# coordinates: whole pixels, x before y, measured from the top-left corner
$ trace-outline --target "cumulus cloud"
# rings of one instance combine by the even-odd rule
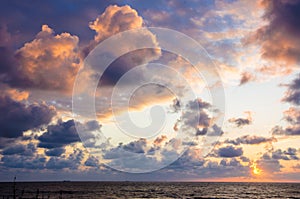
[[[293,107],[290,108],[284,112],[284,117],[283,119],[288,122],[289,125],[286,127],[284,127],[277,125],[271,129],[271,133],[274,135],[288,135],[295,136],[300,135],[300,112],[299,108]]]
[[[223,136],[224,132],[221,127],[216,124],[214,114],[218,110],[213,110],[213,106],[209,103],[202,100],[202,99],[198,98],[198,99],[188,101],[185,105],[180,104],[177,100],[174,100],[171,109],[175,111],[180,108],[180,109],[184,110],[182,115],[180,119],[176,122],[173,128],[176,132],[177,130],[182,129],[184,133],[188,134],[192,134],[196,136]]]
[[[198,151],[200,150],[193,149],[189,149],[180,157],[174,162],[167,167],[167,169],[171,169],[175,171],[176,172],[180,171],[184,171],[196,168],[198,168],[198,169],[204,166],[205,162],[205,160],[204,159],[200,157],[201,152]]]
[[[34,170],[41,169],[39,170],[48,169],[52,169],[56,170],[61,169],[77,169],[81,164],[85,154],[82,150],[78,148],[73,148],[75,147],[69,149],[68,154],[64,154],[66,149],[62,147],[60,148],[56,148],[50,149],[45,151],[45,155],[39,153],[35,144],[33,143],[25,144],[20,142],[15,145],[4,148],[1,152],[2,158],[1,156],[0,166],[3,166],[7,168],[16,168]]]
[[[284,126],[277,125],[271,129],[271,133],[274,135],[300,135],[300,110],[298,106],[300,105],[300,78],[299,73],[296,78],[292,81],[292,83],[284,85],[288,87],[288,90],[287,90],[283,99],[284,102],[287,102],[293,105],[288,110],[284,111],[283,115],[284,113],[283,120],[288,123],[286,124],[288,125]]]
[[[273,67],[275,72],[278,68],[285,67],[291,69],[295,64],[299,63],[300,51],[300,45],[299,41],[298,36],[300,32],[299,14],[300,8],[300,0],[288,0],[268,1],[266,0],[262,2],[262,5],[265,9],[264,19],[268,21],[268,24],[260,28],[252,35],[246,39],[248,43],[255,43],[261,45],[261,56],[266,59],[276,62],[276,66]]]
[[[246,136],[239,137],[233,140],[228,139],[223,142],[226,143],[236,145],[245,144],[252,145],[256,145],[264,143],[276,142],[277,141],[276,138],[270,137],[272,138],[267,138],[262,136],[258,136],[244,135]]]
[[[184,129],[189,128],[193,128],[195,132],[195,135],[200,135],[205,133],[206,134],[208,130],[207,128],[210,126],[211,118],[206,111],[207,109],[211,107],[212,106],[208,103],[200,99],[196,99],[190,101],[186,104],[182,118],[179,122],[180,124],[182,121]]]
[[[123,149],[130,152],[137,153],[145,153],[145,149],[147,145],[147,141],[148,140],[140,138],[142,139],[140,139],[136,141],[131,142],[123,146]]]
[[[95,41],[99,42],[114,34],[128,30],[142,27],[143,21],[143,19],[138,15],[137,11],[133,9],[129,6],[128,5],[120,7],[116,5],[111,5],[106,8],[105,12],[101,15],[94,21],[90,23],[89,27],[97,33],[94,39]]]
[[[65,154],[65,148],[61,147],[59,148],[55,148],[44,151],[46,152],[44,153],[48,156],[61,156],[64,152]]]
[[[17,154],[21,153],[25,151],[25,147],[22,145],[19,145],[15,146],[9,147],[3,150],[2,153],[4,155],[10,155]]]
[[[74,120],[69,120],[65,122],[61,121],[63,120],[59,120],[58,119],[57,124],[47,126],[47,131],[42,134],[42,135],[38,137],[39,142],[38,146],[42,148],[52,149],[55,148],[62,147],[76,142],[80,142],[81,140],[77,132]],[[85,131],[83,137],[84,141],[88,141],[89,138],[93,138],[95,136],[90,133],[100,128],[100,125],[95,121],[90,121],[84,124],[78,123],[78,128]]]
[[[228,120],[230,123],[234,123],[237,127],[240,127],[251,124],[252,123],[252,119],[251,112],[247,111],[248,112],[244,112],[247,114],[247,118],[232,118]]]
[[[256,160],[258,168],[261,168],[262,170],[272,174],[274,172],[279,172],[283,166],[280,164],[279,160],[275,159],[273,159],[269,156],[267,155],[263,155],[257,162]]]
[[[29,96],[29,91],[21,90],[13,88],[11,88],[8,86],[4,84],[0,84],[0,88],[2,92],[0,94],[1,97],[5,97],[7,96],[16,101],[20,101],[27,100]]]
[[[9,62],[9,70],[3,71],[3,75],[1,78],[2,82],[10,84],[12,86],[24,88],[33,88],[53,90],[70,90],[79,67],[80,59],[78,49],[78,44],[79,40],[77,36],[73,36],[68,33],[63,33],[55,35],[53,30],[46,25],[43,25],[41,31],[36,35],[35,39],[27,43],[22,47],[16,51],[12,61]]]
[[[5,97],[0,97],[0,137],[9,138],[14,138],[22,136],[24,131],[33,130],[40,127],[40,126],[47,125],[56,114],[55,107],[49,106],[44,103],[39,104],[35,103],[34,104],[26,105],[20,102],[14,100],[7,96]]]
[[[242,155],[243,155],[243,149],[241,147],[237,148],[235,148],[232,146],[224,146],[226,147],[222,147],[217,150],[217,153],[219,157],[230,158],[234,157],[238,157]]]
[[[40,142],[37,146],[50,149],[52,148],[61,147],[75,142],[79,142],[80,141],[80,137],[77,133],[74,120],[69,120],[65,122],[61,121],[59,121],[54,125],[50,125],[47,127],[47,131],[37,138]]]
[[[293,80],[293,82],[292,83],[288,85],[288,89],[283,100],[287,102],[291,103],[295,105],[300,105],[300,74],[298,74],[297,78]]]
[[[129,49],[135,49],[142,42],[146,44],[150,43],[157,47],[157,49],[141,49],[133,51],[117,58],[109,67],[104,73],[100,81],[100,85],[114,85],[121,76],[134,67],[143,64],[147,63],[156,59],[161,55],[161,51],[157,42],[155,35],[146,29],[145,30],[133,33],[131,34],[134,35],[134,39],[129,40],[129,38],[122,38],[123,35],[119,36],[121,41],[124,40],[123,43],[118,43],[117,46],[110,46],[110,49],[107,49],[107,52],[113,54],[118,54],[118,52],[122,52]],[[123,6],[112,5],[107,7],[105,11],[92,22],[90,22],[90,28],[96,32],[94,39],[83,51],[85,56],[98,44],[102,41],[111,36],[124,31],[133,29],[142,28],[143,23],[143,19],[138,14],[136,10],[127,5]],[[96,72],[99,64],[96,60],[97,63],[91,63],[92,67],[95,67]],[[138,74],[135,78],[138,78],[142,74]]]
[[[106,159],[115,159],[122,158],[125,154],[129,156],[130,156],[133,154],[146,154],[151,150],[149,149],[153,150],[155,149],[151,149],[152,145],[152,143],[147,140],[143,138],[136,140],[130,142],[126,144],[121,143],[116,147],[114,147],[110,149],[105,152],[104,157]]]
[[[60,157],[54,156],[49,159],[44,166],[45,166],[45,168],[54,170],[67,169],[78,169],[78,168],[81,164],[82,159],[83,161],[84,155],[83,151],[79,149],[75,149],[73,152],[73,153],[66,157]]]
[[[181,176],[185,179],[188,177],[194,178],[193,177],[205,179],[206,178],[211,179],[213,178],[242,176],[247,178],[250,174],[248,164],[243,165],[240,160],[242,156],[238,158],[232,157],[234,158],[224,158],[220,160],[213,160],[209,158],[200,158],[199,154],[200,150],[194,149],[190,149],[184,153],[180,158],[170,165],[161,171],[170,175],[175,172],[177,176]]]
[[[172,138],[168,140],[166,136],[162,135],[157,137],[153,140],[149,140],[143,139],[134,140],[125,144],[121,143],[117,146],[108,148],[104,151],[103,156],[102,156],[104,160],[109,161],[109,165],[115,168],[122,170],[124,169],[134,171],[134,172],[139,171],[152,170],[153,168],[157,168],[164,167],[170,164],[174,161],[181,156],[182,148],[183,144],[180,139]],[[190,142],[185,144],[190,145]]]
[[[284,160],[298,160],[299,158],[297,156],[297,149],[293,148],[287,148],[289,149],[285,150],[278,149],[272,152],[272,156],[270,156],[274,159],[281,160],[279,159]]]
[[[45,167],[46,159],[45,157],[41,155],[31,156],[10,155],[6,155],[1,158],[1,165],[6,167],[9,168],[31,169],[35,169],[33,170],[40,169],[44,169]]]
[[[84,163],[85,166],[92,167],[99,167],[100,164],[98,159],[93,156],[92,156],[88,157],[88,158]]]
[[[284,149],[286,150],[280,149],[272,150],[262,154],[262,156],[256,161],[258,168],[262,169],[262,171],[266,173],[266,175],[270,174],[271,179],[272,178],[274,174],[274,172],[280,172],[283,167],[284,169],[284,164],[280,164],[284,161],[288,161],[299,160],[298,156],[297,155],[297,149],[289,147],[290,148]]]
[[[2,154],[3,155],[14,155],[16,154],[24,156],[34,156],[34,155],[36,152],[36,146],[32,143],[28,143],[30,144],[25,145],[21,143],[15,143],[15,145],[11,146],[11,145],[3,149]]]

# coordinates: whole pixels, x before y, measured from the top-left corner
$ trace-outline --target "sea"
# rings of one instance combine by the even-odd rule
[[[0,185],[0,199],[16,198],[19,199],[27,199],[31,198],[38,199],[77,199],[126,198],[186,198],[197,199],[210,198],[208,199],[219,198],[229,199],[236,198],[249,198],[254,199],[259,198],[263,199],[272,198],[278,198],[282,199],[287,198],[300,198],[300,184],[296,183],[248,183],[226,182],[222,183],[218,182],[20,182],[12,183],[2,182]]]

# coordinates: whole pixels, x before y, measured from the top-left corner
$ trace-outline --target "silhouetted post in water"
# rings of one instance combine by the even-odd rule
[[[38,199],[39,195],[39,189],[37,189],[36,198],[37,199]]]
[[[21,198],[20,196],[19,199],[22,199],[24,195],[25,191],[23,187],[21,194]]]
[[[16,199],[16,176],[14,176],[13,187],[13,198]]]
[[[62,199],[62,190],[60,190],[60,194],[59,199]]]

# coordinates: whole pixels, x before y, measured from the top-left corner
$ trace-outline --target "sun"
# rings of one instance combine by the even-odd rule
[[[253,168],[253,173],[256,175],[260,175],[261,174],[261,170],[258,168]]]
[[[256,163],[254,163],[250,166],[252,169],[252,171],[254,175],[260,175],[262,172],[263,171],[259,168],[258,168]]]

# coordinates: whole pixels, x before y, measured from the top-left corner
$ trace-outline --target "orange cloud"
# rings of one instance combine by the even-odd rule
[[[30,87],[42,89],[59,90],[69,90],[72,88],[73,82],[79,67],[81,61],[78,52],[78,44],[79,40],[77,36],[73,36],[69,33],[65,33],[54,35],[54,31],[46,25],[43,25],[41,30],[33,41],[27,43],[15,53],[18,60],[18,68],[14,75],[14,81],[11,83],[21,87]]]
[[[136,28],[140,28],[142,27],[143,19],[138,15],[137,11],[133,9],[129,6],[128,5],[120,7],[116,5],[112,5],[107,7],[104,13],[99,16],[96,20],[90,23],[89,27],[97,32],[97,34],[94,38],[96,42],[99,42],[112,35],[120,32]]]
[[[29,96],[29,92],[28,91],[24,91],[12,88],[7,87],[9,86],[3,85],[0,84],[0,88],[2,92],[0,93],[0,97],[5,97],[7,96],[16,101],[18,101],[27,100]]]

